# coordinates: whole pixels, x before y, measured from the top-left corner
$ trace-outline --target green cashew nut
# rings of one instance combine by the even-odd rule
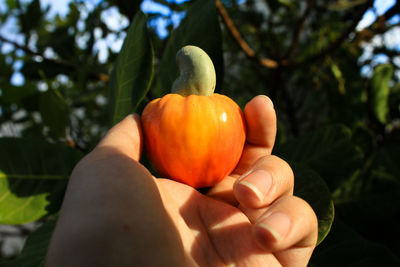
[[[185,96],[193,94],[198,95],[209,96],[213,95],[216,82],[216,76],[214,66],[209,56],[201,48],[194,46],[185,46],[177,52],[176,59],[180,72],[180,76],[175,80],[172,86],[172,93],[176,93]]]

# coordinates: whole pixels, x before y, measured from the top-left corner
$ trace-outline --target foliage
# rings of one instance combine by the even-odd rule
[[[140,10],[141,1],[107,0],[91,6],[83,1],[71,1],[67,15],[50,16],[50,9],[37,0],[27,1],[7,1],[0,8],[0,24],[15,23],[14,34],[9,36],[0,31],[0,155],[0,223],[19,224],[37,220],[46,221],[40,229],[30,235],[21,254],[11,261],[3,261],[0,266],[41,266],[69,175],[81,156],[92,149],[109,127],[131,112],[140,112],[148,101],[166,93],[177,73],[174,57],[177,50],[185,44],[197,45],[208,51],[217,69],[217,91],[231,97],[242,107],[256,94],[271,96],[278,116],[278,132],[275,153],[289,162],[295,171],[295,194],[307,200],[317,213],[319,221],[319,244],[309,266],[378,266],[395,266],[399,264],[400,246],[397,240],[400,234],[397,222],[400,218],[400,170],[397,163],[400,150],[400,116],[399,47],[373,41],[399,28],[394,19],[400,5],[398,1],[367,28],[357,30],[356,26],[366,11],[372,7],[374,1],[322,0],[295,1],[271,0],[260,1],[206,0],[188,1],[178,4],[173,1],[154,1],[166,7],[170,12],[148,12],[145,16]],[[160,38],[156,26],[159,20],[167,21],[168,38]],[[119,27],[112,26],[105,18],[110,11],[119,13]],[[173,15],[186,15],[177,28],[173,27]],[[25,78],[18,84],[9,82],[17,74]],[[112,45],[120,39],[125,40],[120,51]],[[108,41],[107,49],[100,51],[98,43]],[[385,62],[379,60],[385,54]]]

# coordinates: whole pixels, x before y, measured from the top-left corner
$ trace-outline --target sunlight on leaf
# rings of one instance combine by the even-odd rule
[[[125,40],[116,62],[110,78],[110,105],[111,121],[112,125],[116,124],[126,116],[136,111],[136,110],[145,97],[150,87],[153,75],[153,63],[154,57],[153,48],[148,35],[147,26],[147,18],[142,12],[138,12],[135,17],[133,22],[129,29]]]
[[[60,144],[50,144],[41,139],[0,138],[0,223],[11,224],[20,224],[30,222],[38,219],[45,215],[58,211],[68,179],[72,169],[82,156],[80,152],[64,145]]]

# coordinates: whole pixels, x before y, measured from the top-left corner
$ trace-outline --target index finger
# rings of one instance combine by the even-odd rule
[[[141,127],[140,116],[137,114],[131,114],[123,119],[123,120],[110,129],[97,146],[94,151],[98,154],[102,154],[102,151],[108,151],[106,152],[108,155],[111,150],[116,153],[122,154],[134,160],[139,161],[142,149],[143,144],[143,140]]]

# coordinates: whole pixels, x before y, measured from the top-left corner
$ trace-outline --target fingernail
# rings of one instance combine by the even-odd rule
[[[284,213],[280,212],[276,212],[266,216],[266,217],[261,218],[259,222],[258,221],[257,226],[262,228],[268,231],[275,241],[279,241],[283,239],[287,234],[289,231],[291,225],[291,221],[289,217]]]
[[[245,175],[239,178],[238,185],[240,185],[244,186],[253,192],[256,197],[261,201],[262,201],[269,191],[272,185],[272,178],[268,171],[262,170],[256,170],[245,174]]]

